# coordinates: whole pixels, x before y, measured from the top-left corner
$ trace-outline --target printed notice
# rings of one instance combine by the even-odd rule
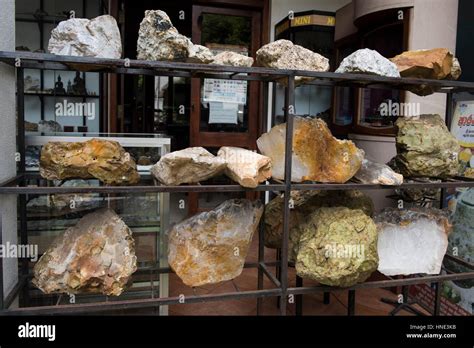
[[[235,103],[211,102],[209,102],[209,124],[214,124],[218,123],[221,124],[237,124],[239,107],[239,104]]]
[[[211,79],[205,79],[203,91],[203,102],[220,102],[229,103],[246,104],[247,98],[247,81],[233,80]]]

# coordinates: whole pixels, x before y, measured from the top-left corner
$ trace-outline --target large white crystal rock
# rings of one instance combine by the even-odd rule
[[[55,239],[52,244],[35,265],[33,283],[45,293],[66,293],[70,294],[89,293],[99,293],[117,296],[123,292],[131,276],[137,270],[134,243],[131,231],[114,211],[107,209],[102,209],[84,216],[75,226],[69,228]]]
[[[252,57],[249,57],[235,52],[229,51],[219,53],[214,56],[213,64],[233,66],[240,67],[252,67],[254,60]]]
[[[361,167],[354,177],[356,179],[362,183],[367,184],[376,184],[396,186],[403,184],[403,175],[399,174],[394,171],[387,165],[379,163],[374,162],[367,159],[363,159]]]
[[[211,211],[201,213],[179,223],[172,228],[169,233],[169,245],[168,260],[171,267],[187,286],[198,286],[220,282],[233,279],[241,274],[253,235],[257,228],[263,211],[263,204],[259,201],[252,202],[244,199],[234,199],[226,201]]]
[[[304,70],[317,71],[324,72],[329,70],[329,60],[323,56],[310,50],[298,45],[294,45],[291,41],[282,39],[272,42],[261,47],[256,53],[256,61],[259,66],[281,69]],[[296,76],[295,81],[295,86],[306,82],[312,81],[314,78],[308,77]],[[283,79],[279,82],[286,85],[286,79]]]
[[[299,182],[308,180],[312,181],[342,183],[349,181],[360,168],[364,155],[364,151],[356,147],[352,141],[346,140],[340,140],[334,137],[323,120],[306,118],[295,116],[294,121],[293,150],[292,157],[292,182]],[[262,154],[271,158],[272,162],[272,178],[284,180],[284,168],[286,133],[286,124],[282,123],[272,128],[268,133],[264,133],[257,141],[257,146]]]
[[[448,246],[448,235],[451,230],[451,225],[448,220],[447,212],[437,209],[429,209],[413,208],[406,210],[391,208],[386,208],[374,218],[379,231],[378,244],[379,265],[377,270],[388,276],[419,274],[438,274],[441,270],[442,262]]]
[[[202,147],[192,147],[183,150],[172,152],[163,156],[151,169],[152,175],[160,182],[167,185],[179,185],[185,183],[196,183],[206,180],[223,172],[227,164],[220,158],[215,156]]]
[[[261,155],[255,152],[241,148],[235,147],[221,147],[217,154],[227,165],[225,172],[231,179],[237,182],[244,187],[253,188],[257,187],[259,183],[264,181],[271,177],[271,160],[269,157]]]
[[[190,49],[189,51],[189,55],[187,59],[187,62],[194,63],[198,63],[205,64],[212,63],[214,60],[214,56],[210,49],[204,46],[200,45],[193,45]]]
[[[391,77],[400,77],[400,74],[396,65],[389,60],[378,53],[377,51],[365,48],[366,49],[360,49],[343,59],[338,69],[334,72],[339,73],[355,73],[370,74]]]
[[[74,18],[60,22],[56,28],[52,31],[48,46],[49,52],[54,54],[61,55],[92,57],[103,58],[120,58],[122,53],[122,48],[120,32],[115,19],[109,15],[102,15],[91,20],[83,18]]]

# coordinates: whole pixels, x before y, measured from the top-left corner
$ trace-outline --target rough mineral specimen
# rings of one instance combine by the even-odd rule
[[[122,50],[120,32],[115,19],[109,15],[102,15],[91,20],[83,18],[74,18],[60,22],[58,26],[52,31],[48,46],[49,52],[54,54],[61,55],[79,56],[103,58],[121,58]]]
[[[397,154],[395,158],[395,164],[399,171],[406,177],[448,177],[457,175],[459,171],[458,155],[460,148],[457,140],[449,131],[444,122],[439,115],[422,115],[418,118],[399,118],[396,123],[398,127],[398,133],[396,138]]]
[[[43,178],[50,180],[54,180],[75,179],[79,178],[84,179],[96,178],[107,184],[134,184],[138,182],[140,177],[136,169],[136,164],[129,154],[122,148],[118,142],[98,139],[92,139],[85,142],[49,142],[42,148],[40,160],[40,173]]]
[[[29,121],[24,121],[24,123],[25,131],[30,132],[37,132],[38,130],[38,125],[37,123],[27,122]]]
[[[392,208],[386,208],[379,214],[375,218],[379,232],[378,246],[379,264],[378,270],[387,276],[398,275],[406,275],[422,273],[431,274],[438,274],[441,269],[442,262],[448,246],[448,235],[451,230],[447,212],[438,209],[414,208],[403,210]]]
[[[292,191],[290,204],[293,206],[290,210],[289,233],[289,260],[293,260],[296,258],[297,248],[301,230],[299,226],[305,223],[310,215],[317,209],[321,207],[346,207],[352,209],[361,209],[367,216],[372,216],[374,209],[374,205],[370,197],[362,192],[357,190],[333,190],[329,191],[306,191],[302,193],[298,193],[298,191]],[[282,196],[277,196],[268,203],[265,208],[264,219],[264,226],[265,246],[271,248],[281,248],[282,244],[283,226],[283,205],[284,201]]]
[[[281,69],[289,69],[302,70],[319,71],[324,72],[329,70],[329,60],[321,55],[303,47],[298,45],[294,45],[290,40],[277,40],[261,47],[256,53],[256,59],[257,65],[265,67]],[[298,76],[295,79],[295,84],[297,85],[308,82],[315,78]],[[281,83],[286,85],[286,79],[282,79]]]
[[[359,49],[345,58],[335,72],[338,73],[357,73],[368,74],[391,77],[401,77],[396,65],[389,60],[378,53],[377,51],[365,48],[366,49]]]
[[[35,265],[33,283],[45,293],[66,293],[70,294],[89,293],[99,293],[116,296],[120,295],[124,290],[131,276],[137,270],[133,238],[130,230],[120,218],[112,210],[102,209],[85,216],[73,227],[68,228],[65,232],[57,237],[52,244]]]
[[[40,120],[38,124],[38,131],[44,133],[49,133],[62,132],[62,127],[58,122],[51,120]]]
[[[206,64],[211,63],[214,61],[214,57],[212,52],[207,47],[200,45],[193,45],[189,51],[189,55],[187,59],[187,62],[195,63],[199,63]]]
[[[403,175],[397,173],[393,170],[387,165],[379,163],[374,162],[364,158],[360,170],[355,174],[354,178],[362,183],[367,184],[376,184],[397,186],[403,184]]]
[[[137,42],[137,58],[147,60],[172,61],[186,61],[196,63],[211,63],[213,60],[213,53],[207,48],[200,45],[194,45],[189,38],[183,35],[179,34],[178,30],[174,27],[169,17],[165,12],[158,10],[146,10],[145,16],[140,25],[138,41]]]
[[[227,164],[225,172],[230,178],[245,187],[254,188],[258,186],[258,184],[266,180],[271,177],[271,158],[259,154],[252,151],[236,147],[221,147],[218,153],[218,157],[222,159],[223,162]]]
[[[434,48],[436,49],[424,50],[407,51],[390,59],[394,63],[396,64],[402,77],[437,79],[444,79],[450,77],[454,77],[459,74],[460,67],[459,62],[455,63],[453,54],[447,48]],[[453,71],[453,65],[456,65],[454,69]]]
[[[185,183],[196,183],[206,180],[223,172],[226,167],[226,163],[219,157],[217,157],[201,147],[193,147],[182,150],[173,152],[165,155],[152,167],[151,172],[156,179],[162,183],[168,185],[179,185]]]
[[[260,201],[252,202],[248,200],[231,199],[226,201],[211,211],[201,213],[175,225],[169,232],[169,247],[168,260],[171,267],[187,286],[199,286],[233,279],[241,274],[250,243],[253,235],[257,228],[263,211],[263,207]]]
[[[364,152],[356,147],[352,141],[338,139],[333,137],[324,120],[299,117],[294,117],[294,124],[292,167],[292,181],[297,182],[308,180],[323,182],[343,183],[351,179],[360,168],[364,157]],[[272,159],[272,178],[284,180],[284,161],[286,125],[285,122],[272,128],[269,132],[262,135],[257,141],[258,148],[262,154]]]
[[[296,262],[296,272],[300,277],[315,280],[322,284],[332,286],[347,287],[366,280],[377,268],[378,263],[377,246],[377,229],[373,220],[360,210],[353,210],[343,207],[335,207],[331,208],[320,208],[307,217],[307,223],[303,224],[297,228],[301,229]]]
[[[213,64],[233,66],[240,67],[251,67],[254,61],[252,57],[250,57],[230,51],[225,51],[218,54],[214,56]]]

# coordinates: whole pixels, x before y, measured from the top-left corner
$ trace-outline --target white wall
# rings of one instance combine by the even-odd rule
[[[0,130],[0,147],[2,154],[0,157],[0,182],[4,181],[13,177],[16,173],[16,167],[15,156],[16,148],[15,87],[15,69],[0,63],[0,121],[1,125]],[[15,0],[0,0],[0,50],[4,50],[13,51],[15,47],[15,37],[14,33],[15,27]],[[17,244],[16,203],[16,196],[4,196],[3,194],[0,198],[0,213],[2,216],[2,229],[3,243],[9,242],[13,244]],[[2,273],[4,285],[4,295],[6,296],[12,289],[18,278],[18,266],[17,259],[9,258],[4,258]]]
[[[414,7],[410,11],[410,21],[409,50],[425,49],[432,48],[449,48],[454,54],[456,48],[458,0],[414,0]],[[421,114],[438,114],[445,118],[446,98],[446,94],[438,93],[425,97],[421,97],[408,92],[407,95],[407,102],[416,102],[421,104]]]
[[[277,0],[272,0],[270,6],[271,6],[270,35],[270,41],[274,41],[274,33],[275,25],[288,15],[291,10],[295,13],[304,11],[315,10],[333,12],[346,5],[352,1],[348,0],[295,0],[291,1]],[[322,89],[314,86],[301,87],[296,89],[295,97],[296,105],[296,113],[301,115],[308,114],[314,115],[327,109],[327,105],[331,105],[330,93],[327,93],[326,89]],[[278,97],[275,109],[276,114],[282,114],[281,110],[285,99]],[[273,106],[273,88],[270,86],[269,93],[268,105]],[[272,112],[272,108],[269,107],[267,118],[267,123],[270,129]],[[278,90],[278,96],[284,96],[283,88],[279,85]],[[311,93],[312,98],[308,100],[308,93]]]

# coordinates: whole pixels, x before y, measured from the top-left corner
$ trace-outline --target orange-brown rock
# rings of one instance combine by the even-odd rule
[[[66,293],[70,294],[95,293],[117,296],[123,292],[131,276],[137,270],[132,232],[116,213],[109,209],[102,209],[84,216],[75,226],[69,228],[55,239],[52,244],[35,265],[33,283],[45,293]]]
[[[353,142],[348,140],[339,140],[333,136],[325,122],[320,119],[314,119],[295,116],[294,121],[293,149],[292,160],[292,182],[311,181],[338,183],[344,183],[353,177],[360,168],[364,157],[364,151],[357,148]],[[258,148],[262,154],[271,158],[272,162],[272,178],[284,180],[284,165],[286,124],[284,123],[272,128],[269,132],[262,135],[257,141]]]
[[[42,177],[51,180],[78,179],[76,178],[87,179],[96,178],[107,184],[134,184],[139,181],[140,177],[136,169],[136,165],[133,159],[121,146],[118,142],[99,139],[92,139],[84,142],[50,142],[43,146],[40,159],[40,173]]]
[[[436,49],[424,50],[407,51],[390,59],[394,63],[396,64],[402,77],[435,79],[442,79],[459,77],[460,73],[459,72],[460,68],[459,63],[455,61],[455,58],[449,50],[445,48],[434,48]]]

